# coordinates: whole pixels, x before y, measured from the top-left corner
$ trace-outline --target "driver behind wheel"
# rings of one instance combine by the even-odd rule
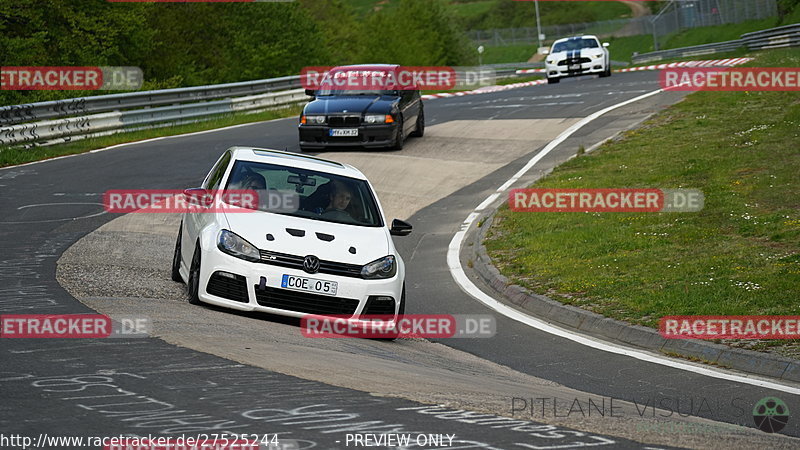
[[[331,183],[331,191],[329,195],[329,202],[327,207],[323,210],[321,214],[335,220],[343,220],[352,221],[353,217],[347,210],[352,197],[352,192],[346,184],[337,180],[333,180]]]

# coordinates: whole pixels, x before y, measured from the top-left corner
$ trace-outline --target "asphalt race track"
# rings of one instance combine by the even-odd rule
[[[46,436],[171,436],[209,434],[278,434],[286,448],[348,449],[347,433],[404,433],[455,436],[449,448],[540,449],[603,446],[607,448],[798,448],[800,420],[791,420],[779,435],[755,430],[751,408],[761,397],[778,396],[793,410],[800,411],[799,395],[706,376],[597,350],[531,328],[494,313],[460,290],[448,270],[446,255],[450,241],[470,212],[551,140],[580,119],[596,111],[658,89],[658,72],[633,72],[602,79],[591,77],[493,93],[426,101],[427,136],[408,140],[403,151],[330,151],[318,155],[352,164],[362,170],[376,187],[388,219],[403,218],[415,225],[411,236],[394,239],[407,265],[407,314],[493,314],[497,335],[486,339],[402,339],[394,343],[345,339],[310,339],[300,336],[297,320],[188,305],[184,286],[169,280],[169,264],[179,219],[176,215],[105,214],[100,200],[108,189],[181,189],[198,185],[222,151],[235,144],[298,151],[295,117],[154,141],[0,170],[0,248],[0,314],[60,314],[98,312],[115,317],[147,317],[153,324],[150,338],[92,339],[2,339],[0,430],[45,441]],[[539,162],[518,184],[528,184],[576,153],[637,124],[664,107],[680,100],[682,93],[662,93],[611,112],[583,128]],[[589,400],[619,408],[604,416],[569,410],[575,399],[585,407]],[[534,402],[551,402],[556,397],[557,408],[530,408]],[[409,448],[440,448],[430,442]]]

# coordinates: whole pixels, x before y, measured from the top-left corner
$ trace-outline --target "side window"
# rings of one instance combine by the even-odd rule
[[[225,173],[230,161],[231,157],[231,152],[228,151],[221,157],[217,164],[212,171],[203,186],[206,189],[215,190],[219,188],[222,179]]]

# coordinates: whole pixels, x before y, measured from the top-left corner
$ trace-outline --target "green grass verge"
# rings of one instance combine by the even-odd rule
[[[495,0],[476,0],[478,1],[460,2],[451,2],[449,7],[453,14],[462,19],[472,19],[489,13],[495,5]]]
[[[237,114],[218,118],[213,120],[182,125],[150,129],[79,140],[69,143],[28,148],[0,146],[0,167],[20,164],[52,158],[66,155],[82,153],[114,145],[159,137],[176,135],[208,130],[246,123],[257,122],[292,116],[299,116],[301,109],[300,105],[292,107],[252,114]]]
[[[609,50],[612,60],[631,63],[634,52],[645,53],[654,51],[654,43],[652,35],[641,35],[639,36],[630,36],[613,38],[609,38],[604,41],[609,43]]]
[[[736,24],[730,24],[689,29],[680,32],[669,36],[662,42],[662,49],[669,49],[720,42],[739,39],[742,34],[775,27],[779,25],[776,18],[748,21]]]
[[[696,213],[519,213],[501,207],[485,244],[497,267],[511,280],[538,293],[621,320],[654,327],[664,315],[800,314],[797,296],[800,285],[800,161],[800,92],[699,92],[655,116],[638,129],[628,132],[620,139],[602,146],[594,153],[571,160],[534,185],[538,188],[697,188],[706,194],[705,210]],[[751,66],[800,67],[800,49],[759,52]],[[768,341],[786,349],[788,343]]]
[[[515,63],[513,62],[526,62],[537,52],[537,45],[521,44],[516,45],[500,46],[486,46],[482,58],[483,64]]]
[[[671,49],[739,39],[742,34],[746,33],[779,26],[776,18],[760,20],[748,21],[737,24],[731,24],[690,29],[661,38],[661,49]],[[634,52],[647,53],[655,50],[653,35],[634,36],[610,38],[606,41],[610,43],[609,49],[613,60],[630,62]],[[719,59],[720,53],[701,57],[695,57],[690,59]],[[792,22],[785,22],[790,19],[785,19],[784,24]]]
[[[787,25],[791,24],[800,23],[800,7],[796,7],[783,19],[782,23],[783,25]]]

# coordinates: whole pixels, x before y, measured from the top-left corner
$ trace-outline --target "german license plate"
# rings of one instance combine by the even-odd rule
[[[284,274],[281,283],[281,287],[283,288],[300,291],[309,292],[325,295],[334,296],[336,295],[338,287],[338,283],[333,281],[328,281]]]
[[[579,64],[572,64],[574,65],[569,65],[568,68],[569,71],[577,71],[581,70],[581,65]]]
[[[358,136],[358,128],[348,128],[346,129],[330,129],[328,134],[332,137],[354,137]]]

